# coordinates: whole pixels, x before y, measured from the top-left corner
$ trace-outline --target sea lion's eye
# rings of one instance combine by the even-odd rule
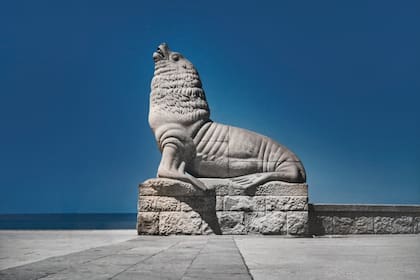
[[[174,54],[170,57],[173,59],[171,60],[178,61],[180,57],[178,54]]]

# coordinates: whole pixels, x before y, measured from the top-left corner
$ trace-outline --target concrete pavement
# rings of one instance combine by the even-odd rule
[[[311,279],[418,279],[420,271],[420,235],[378,235],[312,238],[292,238],[273,236],[138,236],[132,235],[133,239],[99,247],[92,242],[92,246],[69,254],[66,250],[59,256],[48,257],[42,260],[33,259],[34,262],[1,270],[0,279],[146,279],[181,279],[185,280],[198,279]],[[19,234],[15,238],[9,233],[9,240],[0,237],[0,248],[5,249],[4,242],[8,243],[8,251],[0,250],[0,260],[14,259],[7,256],[16,256],[12,244],[18,242]],[[27,245],[27,249],[33,252],[47,248],[54,248],[53,244],[64,240],[49,235],[44,244],[38,243]],[[80,236],[80,242],[85,244],[89,242],[86,234]],[[35,235],[43,235],[43,231],[37,231]],[[28,244],[31,237],[27,234]],[[0,231],[0,236],[5,232]]]

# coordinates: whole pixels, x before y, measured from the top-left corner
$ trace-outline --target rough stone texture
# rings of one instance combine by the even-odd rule
[[[232,212],[225,211],[221,212],[217,212],[218,221],[220,226],[221,232],[224,234],[246,234],[246,230],[244,222],[244,213],[242,212]]]
[[[223,211],[224,197],[222,196],[216,196],[216,203],[215,210],[218,211]]]
[[[308,185],[306,184],[295,184],[283,182],[275,181],[273,182],[269,182],[262,185],[256,187],[255,190],[254,195],[260,195],[281,196],[308,196]],[[247,193],[252,193],[252,189],[247,191],[249,192]]]
[[[147,180],[139,186],[138,219],[138,234],[158,234],[162,235],[181,234],[273,234],[290,234],[297,235],[306,234],[308,218],[307,188],[306,184],[293,184],[281,182],[272,182],[253,188],[243,188],[226,179],[200,179],[214,190],[203,191],[189,184],[170,179],[160,178]],[[288,190],[293,195],[287,195]],[[289,215],[292,211],[296,215]],[[296,191],[292,187],[296,185]]]
[[[216,197],[212,196],[193,197],[189,196],[191,197],[176,197],[180,202],[180,211],[197,211],[206,212],[215,209],[216,205]]]
[[[334,232],[333,217],[325,216],[320,216],[321,224],[323,231],[322,233],[325,234],[333,234]]]
[[[375,233],[382,233],[380,234],[389,233],[413,233],[414,231],[413,218],[411,217],[401,216],[403,217],[375,217],[374,222]]]
[[[146,196],[201,196],[206,195],[206,192],[200,190],[196,188],[190,184],[177,180],[170,179],[152,178],[140,184],[139,189],[139,197]]]
[[[202,228],[203,224],[203,220],[198,213],[193,211],[187,212],[161,212],[159,219],[159,235],[182,234],[202,234],[203,232]]]
[[[309,223],[310,227],[310,233],[315,235],[332,234],[342,235],[349,234],[402,234],[419,233],[420,210],[420,206],[412,205],[320,205],[310,205],[309,209],[310,219]]]
[[[279,212],[254,212],[245,214],[245,222],[248,233],[252,233],[257,234],[255,233],[268,234],[287,234],[287,230],[286,225],[287,221],[285,212]]]
[[[225,196],[224,199],[224,208],[222,208],[226,211],[244,211],[248,212],[253,211],[265,211],[265,198],[261,196]]]
[[[159,234],[159,213],[155,212],[138,212],[137,225],[138,234]]]
[[[420,217],[415,217],[414,224],[414,233],[420,233]]]
[[[367,234],[374,233],[374,221],[373,217],[368,217],[360,216],[362,217],[357,217],[354,219],[353,226],[352,234]]]
[[[307,204],[308,198],[305,196],[267,196],[266,199],[266,210],[269,211],[275,211],[273,210],[282,211],[290,211],[292,210],[297,211],[301,211],[308,210],[308,206]]]
[[[292,212],[294,211],[290,211],[288,212],[287,213],[287,233],[293,235],[304,235],[308,234],[308,212],[304,211],[300,211]]]

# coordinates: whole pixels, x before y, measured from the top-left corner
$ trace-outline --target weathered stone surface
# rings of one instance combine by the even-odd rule
[[[225,196],[224,199],[224,210],[227,211],[244,211],[248,212],[253,211],[265,211],[265,197],[261,196]]]
[[[215,190],[216,195],[222,196],[226,196],[231,195],[229,196],[242,195],[247,195],[246,192],[245,188],[239,186],[235,186],[235,185],[230,184],[228,185],[221,185],[216,187]]]
[[[420,217],[415,217],[413,223],[414,221],[414,233],[420,233]]]
[[[374,227],[375,233],[392,233],[393,230],[392,225],[393,218],[391,217],[375,217],[374,220]]]
[[[138,206],[138,211],[151,212],[155,211],[155,207],[158,197],[154,196],[141,196],[139,197]]]
[[[403,217],[375,217],[374,221],[374,225],[375,233],[413,233],[414,229],[413,221],[413,217],[401,216]]]
[[[246,231],[244,223],[244,213],[242,212],[237,211],[233,212],[224,211],[222,212],[217,212],[218,222],[220,226],[221,232],[224,234],[246,234]]]
[[[286,223],[286,212],[280,212],[274,211],[272,212],[257,212],[245,213],[245,223],[248,233],[274,234],[287,234]]]
[[[420,205],[351,205],[329,204],[312,205],[309,206],[310,212],[310,217],[311,233],[318,234],[370,234],[374,233],[379,234],[407,234],[419,232],[419,221]],[[335,218],[331,224],[331,217]]]
[[[177,197],[180,201],[180,210],[183,211],[214,211],[214,210],[216,206],[216,197],[214,196],[188,196],[184,197]]]
[[[352,234],[365,234],[374,233],[374,221],[373,217],[369,217],[361,216],[362,217],[357,217],[355,218],[353,223]]]
[[[178,234],[202,234],[202,225],[203,221],[199,213],[192,211],[187,212],[160,212],[159,223],[159,234],[163,235]]]
[[[274,182],[269,182],[262,185],[256,187],[254,195],[281,196],[308,196],[308,188],[307,184],[295,184],[277,181],[272,181]]]
[[[180,202],[177,198],[173,197],[169,197],[161,196],[156,198],[155,211],[178,211],[180,208]]]
[[[374,233],[373,217],[367,217],[363,216],[355,217],[340,217],[334,216],[334,229],[333,234],[363,234]]]
[[[332,234],[334,233],[333,218],[334,217],[326,216],[320,216],[319,218],[322,228],[323,232],[320,233],[324,234]]]
[[[247,232],[265,234],[286,234],[288,230],[287,223],[287,212],[293,211],[298,213],[307,212],[307,197],[299,196],[283,196],[277,197],[273,195],[255,195],[257,188],[249,189],[235,186],[227,179],[203,180],[207,185],[209,181],[215,186],[216,191],[201,191],[189,184],[175,180],[157,178],[159,179],[151,179],[140,185],[140,191],[138,208],[140,217],[144,216],[143,220],[139,218],[138,229],[138,234],[159,234],[163,235],[178,234],[246,234]],[[266,183],[270,190],[267,194],[285,190],[294,185],[299,187],[303,184],[293,184],[278,182]],[[290,226],[293,234],[301,234],[300,224],[295,220],[299,218],[291,215]],[[307,223],[307,214],[302,222]],[[223,190],[218,193],[224,195],[216,195],[218,189]],[[150,215],[144,214],[150,212]]]
[[[306,211],[288,211],[287,214],[287,233],[291,235],[303,235],[308,233],[308,212]]]
[[[137,228],[138,234],[159,234],[159,213],[155,212],[138,212],[137,221]]]
[[[216,209],[214,210],[218,211],[222,211],[223,209],[224,200],[223,196],[216,196]]]
[[[348,217],[335,217],[337,216],[333,217],[334,230],[334,234],[350,234],[352,229],[353,221],[353,219]]]
[[[308,210],[308,204],[307,202],[308,200],[306,196],[266,196],[266,210],[269,211],[301,211]]]
[[[139,185],[139,193],[140,197],[145,196],[199,196],[208,195],[208,193],[201,190],[188,183],[182,181],[170,179],[162,178],[153,178],[147,180]]]
[[[413,233],[414,229],[413,221],[413,217],[402,216],[402,217],[395,218],[393,224],[393,233]]]

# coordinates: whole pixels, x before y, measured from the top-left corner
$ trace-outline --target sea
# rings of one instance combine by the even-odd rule
[[[89,230],[98,229],[136,229],[136,213],[119,213],[97,214],[88,213],[84,214],[77,214],[0,214],[0,229],[7,230],[74,230],[91,229]]]

